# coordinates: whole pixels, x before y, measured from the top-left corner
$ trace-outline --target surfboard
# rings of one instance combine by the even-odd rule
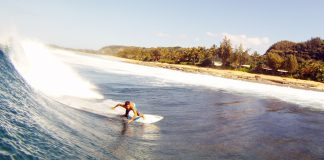
[[[163,119],[163,116],[148,114],[143,114],[144,116],[144,118],[140,117],[135,118],[134,122],[143,123],[149,124],[158,122],[159,121]],[[125,113],[125,109],[120,107],[116,107],[118,108],[112,109],[112,110],[115,114],[120,115],[124,115]],[[129,119],[133,117],[135,113],[131,112],[129,114]]]

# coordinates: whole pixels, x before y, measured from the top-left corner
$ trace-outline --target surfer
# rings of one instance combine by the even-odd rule
[[[134,115],[128,122],[129,123],[130,123],[135,120],[136,117],[140,117],[144,118],[144,115],[139,112],[136,107],[136,104],[132,102],[128,101],[124,101],[126,102],[123,104],[119,103],[121,104],[118,104],[114,107],[111,108],[114,109],[119,106],[125,108],[126,110],[125,114],[124,116],[128,118],[129,116],[129,112],[132,111],[133,111]]]

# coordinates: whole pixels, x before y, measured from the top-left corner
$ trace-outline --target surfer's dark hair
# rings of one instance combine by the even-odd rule
[[[129,105],[130,103],[130,101],[125,101],[125,105]]]

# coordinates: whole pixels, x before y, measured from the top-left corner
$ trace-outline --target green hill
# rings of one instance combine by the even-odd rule
[[[312,39],[305,42],[295,43],[296,42],[286,41],[280,41],[272,45],[267,51],[265,55],[266,55],[271,52],[274,52],[278,54],[283,57],[287,57],[289,55],[295,55],[300,62],[307,60],[312,60],[323,61],[324,63],[324,40],[323,40],[319,38],[312,38]]]

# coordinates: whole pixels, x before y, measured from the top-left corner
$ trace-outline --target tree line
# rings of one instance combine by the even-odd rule
[[[160,47],[154,48],[132,47],[128,47],[118,52],[116,55],[121,57],[143,61],[151,61],[174,64],[195,65],[203,67],[217,67],[219,68],[240,70],[253,73],[271,74],[273,75],[290,76],[296,78],[312,80],[324,82],[324,41],[319,38],[313,38],[310,40],[305,42],[297,43],[286,41],[281,41],[274,44],[262,55],[256,52],[251,53],[249,49],[244,49],[242,45],[234,48],[229,38],[225,37],[222,41],[219,46],[213,45],[209,48],[203,47],[190,47],[186,48],[178,47]],[[221,64],[221,66],[217,66],[216,64]]]

